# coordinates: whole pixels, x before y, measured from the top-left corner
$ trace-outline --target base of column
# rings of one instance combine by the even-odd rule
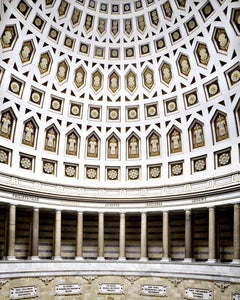
[[[208,258],[207,263],[216,263],[217,261],[217,259],[209,259]]]
[[[121,261],[126,261],[126,257],[119,257],[118,260]]]
[[[33,261],[37,260],[40,260],[39,256],[31,256],[27,259],[30,260],[35,260]]]
[[[98,261],[102,261],[106,259],[103,257],[98,257],[97,259]]]
[[[55,256],[51,259],[56,260],[62,260],[62,257],[60,256]]]
[[[232,262],[229,263],[233,264],[240,264],[240,259],[233,259]]]
[[[80,261],[85,259],[81,256],[77,256],[76,255],[75,260]]]
[[[184,258],[184,262],[189,262],[189,263],[193,262],[193,258]]]
[[[160,260],[163,262],[169,262],[170,260],[170,258],[166,257],[165,257]]]
[[[8,256],[7,255],[6,260],[17,260],[15,256]]]
[[[142,257],[138,260],[143,261],[148,261],[148,258],[146,257]]]

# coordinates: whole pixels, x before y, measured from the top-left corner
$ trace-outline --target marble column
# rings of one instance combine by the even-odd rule
[[[208,262],[216,262],[216,237],[215,220],[215,209],[214,207],[210,207],[209,210],[209,230],[208,247],[209,251],[208,256]]]
[[[12,260],[15,259],[15,248],[16,230],[16,207],[15,205],[11,205],[9,209],[9,218],[8,235],[8,254],[7,258],[8,260]]]
[[[120,225],[119,242],[119,260],[126,260],[125,245],[126,236],[125,238],[126,219],[125,217],[126,217],[125,213],[120,213]]]
[[[239,204],[235,204],[234,206],[233,227],[233,248],[234,252],[233,255],[233,259],[232,263],[240,263],[240,208]]]
[[[98,258],[96,259],[100,260],[104,260],[104,215],[103,213],[99,213],[98,218]]]
[[[140,256],[140,260],[148,260],[147,255],[147,214],[145,213],[141,213],[141,247]]]
[[[78,212],[77,217],[77,229],[76,246],[76,255],[75,259],[78,260],[82,260],[83,258],[83,214],[82,212]]]
[[[57,210],[55,216],[55,228],[54,245],[54,260],[60,260],[61,258],[61,210]]]
[[[168,211],[164,211],[163,214],[163,234],[162,232],[163,238],[163,246],[162,261],[168,261],[170,260],[169,255],[169,213]]]
[[[191,212],[190,210],[186,210],[185,213],[185,257],[184,261],[189,262],[193,261],[192,260],[192,227]]]
[[[38,251],[39,245],[39,210],[38,208],[34,208],[33,211],[32,232],[32,242],[31,255],[31,259],[34,260],[39,259],[39,255]]]

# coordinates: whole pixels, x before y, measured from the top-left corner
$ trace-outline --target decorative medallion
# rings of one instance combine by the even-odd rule
[[[108,169],[107,172],[107,179],[112,180],[118,180],[118,169]]]
[[[230,163],[230,152],[224,152],[226,153],[219,154],[218,157],[218,165],[220,166],[224,166]]]
[[[133,180],[139,179],[139,168],[136,168],[132,169],[128,169],[128,179]]]
[[[194,171],[198,172],[201,171],[205,170],[206,168],[206,160],[204,157],[203,159],[199,159],[194,161]]]
[[[149,176],[150,180],[152,178],[160,178],[161,170],[160,166],[156,166],[152,167],[149,167]]]
[[[26,157],[21,157],[20,162],[20,164],[21,168],[26,169],[32,169],[32,160]]]
[[[43,162],[43,169],[44,173],[51,174],[53,175],[54,173],[54,163],[47,162]]]
[[[8,163],[8,154],[10,153],[6,152],[8,151],[0,150],[0,162],[6,164]]]
[[[97,179],[97,169],[95,168],[86,168],[86,175],[88,179]]]
[[[65,169],[65,175],[68,177],[76,177],[76,167],[74,166],[67,166],[66,164]]]
[[[173,164],[175,165],[171,165],[171,173],[173,176],[177,176],[182,174],[183,168],[182,164]]]

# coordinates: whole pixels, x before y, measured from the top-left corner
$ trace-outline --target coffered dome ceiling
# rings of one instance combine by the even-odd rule
[[[38,181],[72,185],[79,187],[121,188],[126,187],[151,187],[198,181],[233,173],[239,170],[240,76],[239,50],[240,20],[239,1],[230,0],[192,1],[179,0],[105,1],[86,0],[70,1],[33,0],[7,1],[3,0],[1,17],[0,112],[0,172]]]

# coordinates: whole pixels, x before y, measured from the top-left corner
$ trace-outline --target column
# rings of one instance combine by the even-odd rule
[[[233,227],[233,251],[234,249],[233,259],[232,263],[240,263],[240,211],[239,204],[235,204],[234,207]]]
[[[83,258],[83,214],[82,212],[78,212],[77,217],[77,229],[76,246],[76,255],[75,259],[78,260],[82,260]]]
[[[125,247],[125,239],[126,239],[125,235],[125,231],[126,225],[125,226],[126,221],[125,217],[125,213],[120,213],[120,225],[119,242],[119,260],[126,260]]]
[[[15,247],[16,229],[16,207],[15,205],[11,205],[9,209],[9,219],[8,236],[8,254],[7,258],[8,260],[12,260],[15,259]]]
[[[185,213],[185,257],[184,261],[189,262],[193,261],[192,260],[192,227],[191,216],[191,212],[190,210],[186,210]]]
[[[145,213],[141,213],[141,247],[140,260],[148,260],[147,255],[147,214]]]
[[[59,210],[56,211],[55,220],[55,228],[54,245],[54,259],[57,260],[61,259],[61,211]]]
[[[163,248],[162,261],[167,261],[171,260],[169,258],[169,213],[168,211],[164,211],[163,214]]]
[[[104,215],[103,213],[99,213],[98,218],[98,258],[96,259],[100,260],[104,260]]]
[[[216,241],[215,224],[215,209],[214,207],[210,207],[209,210],[209,230],[208,247],[209,251],[208,256],[208,262],[216,262]]]
[[[34,260],[39,259],[38,255],[39,239],[39,210],[38,208],[34,208],[33,213],[32,230],[32,242],[31,255],[31,259]]]

